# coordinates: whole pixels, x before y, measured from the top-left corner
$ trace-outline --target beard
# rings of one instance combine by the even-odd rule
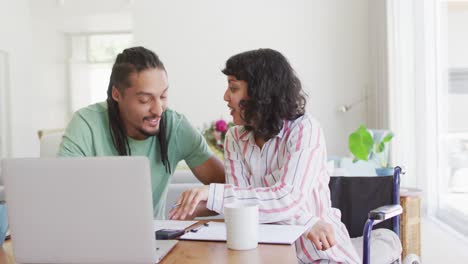
[[[157,127],[156,130],[150,131],[146,130],[142,127],[141,126],[138,130],[140,133],[141,134],[147,137],[155,136],[159,134],[160,127],[162,120],[162,118],[161,118]],[[148,120],[156,118],[156,116],[148,116],[144,118],[142,119],[144,120]]]
[[[152,132],[147,131],[142,128],[138,129],[138,131],[143,135],[147,137],[155,136],[159,134],[159,127],[156,131]]]

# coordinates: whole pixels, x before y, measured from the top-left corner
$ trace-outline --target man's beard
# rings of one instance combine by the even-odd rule
[[[139,131],[141,134],[147,137],[150,137],[155,136],[159,134],[159,128],[154,132],[151,133],[144,130],[140,128]]]
[[[159,134],[159,126],[158,126],[155,132],[148,132],[146,131],[141,127],[138,129],[141,134],[147,137],[150,137],[155,136]],[[156,118],[156,115],[152,116],[151,116],[143,118],[143,120],[153,119]],[[159,124],[160,125],[161,125],[162,119],[161,117]]]

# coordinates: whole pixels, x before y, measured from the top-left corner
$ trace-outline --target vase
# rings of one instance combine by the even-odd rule
[[[394,168],[392,167],[390,168],[376,168],[375,170],[377,175],[380,176],[392,176],[394,173]]]
[[[216,145],[210,144],[208,144],[212,152],[222,161],[224,160],[224,151],[221,150],[216,147]]]

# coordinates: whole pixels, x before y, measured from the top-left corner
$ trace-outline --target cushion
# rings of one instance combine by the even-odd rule
[[[401,243],[398,236],[392,231],[388,229],[382,228],[380,229],[372,230],[371,236],[370,247],[370,263],[375,264],[389,264],[394,262],[400,258],[402,252],[402,248]],[[363,258],[363,237],[357,237],[351,239],[351,241],[361,259]]]

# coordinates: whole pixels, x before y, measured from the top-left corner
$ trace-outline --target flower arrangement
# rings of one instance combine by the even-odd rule
[[[218,155],[222,157],[224,154],[224,141],[226,133],[230,127],[234,126],[233,122],[229,122],[229,123],[222,119],[218,119],[220,120],[214,121],[207,127],[203,130],[203,135],[213,151]]]

